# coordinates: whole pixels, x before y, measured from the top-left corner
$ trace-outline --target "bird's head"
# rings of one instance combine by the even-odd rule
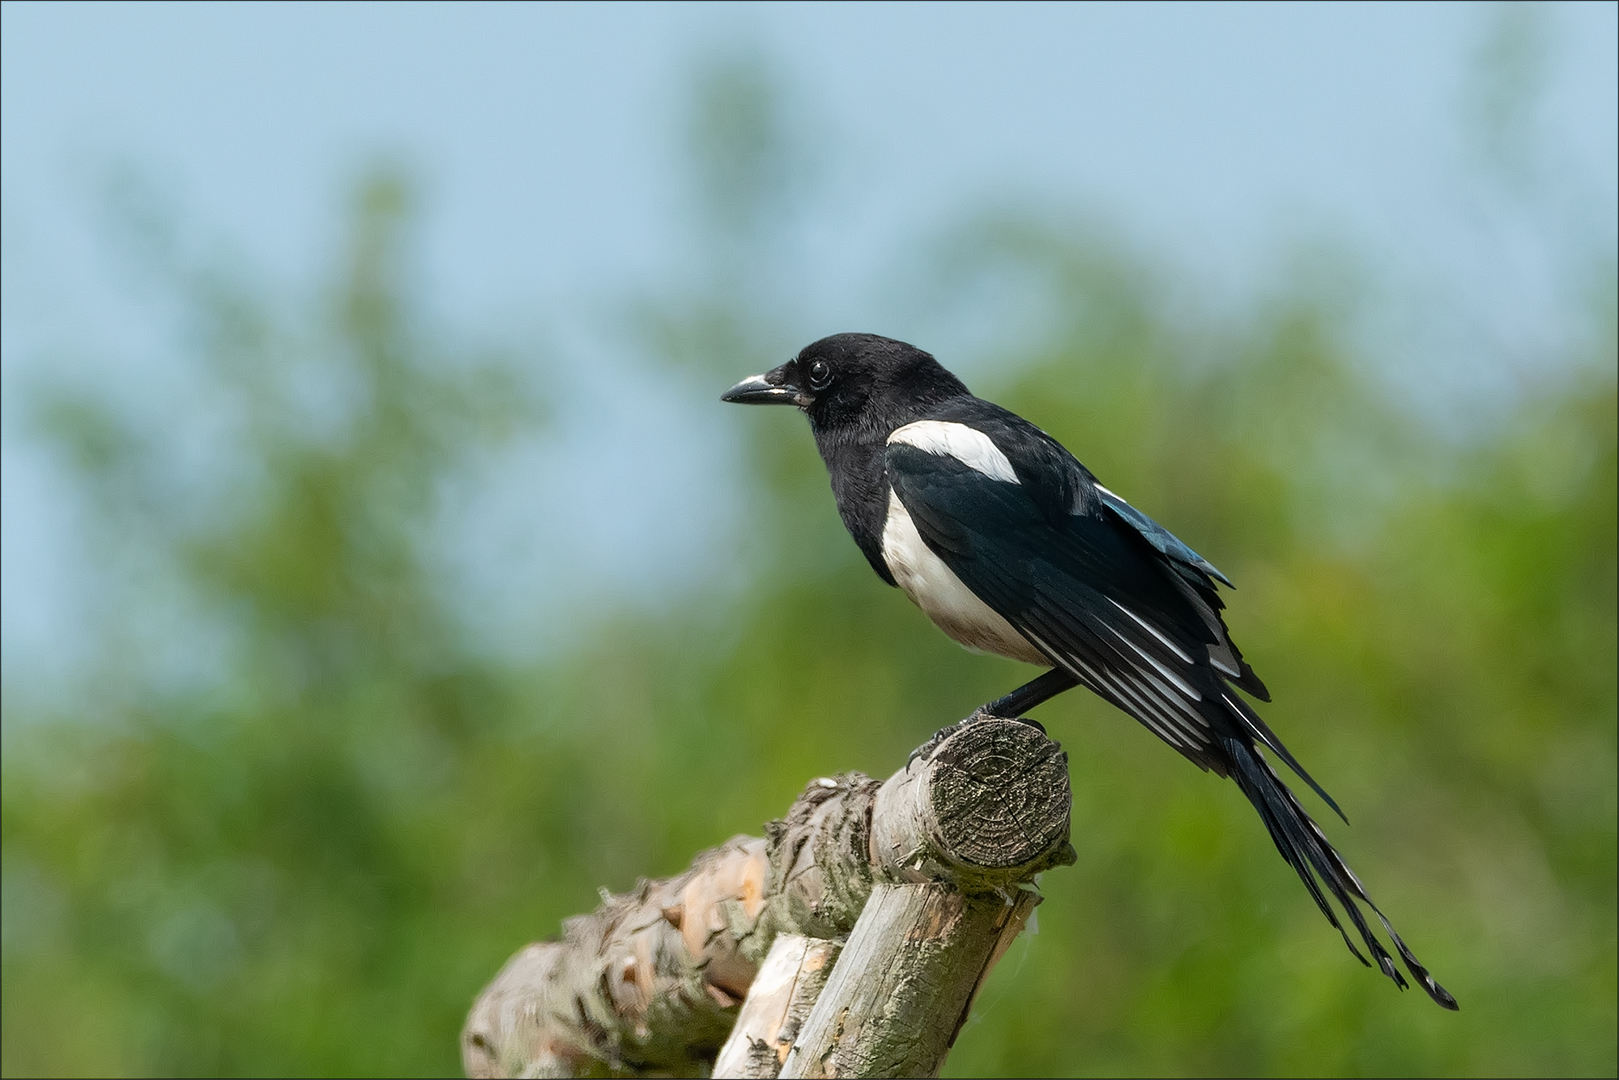
[[[927,353],[907,343],[872,334],[843,333],[821,339],[804,348],[795,358],[768,372],[742,380],[724,394],[722,400],[735,403],[795,405],[804,411],[818,434],[863,430],[882,436],[934,405],[968,393],[966,387]]]

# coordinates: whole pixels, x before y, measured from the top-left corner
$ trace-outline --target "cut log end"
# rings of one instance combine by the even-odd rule
[[[1015,721],[988,719],[960,725],[926,757],[915,758],[885,783],[877,796],[871,838],[873,862],[888,880],[915,882],[946,879],[969,891],[1003,888],[1025,881],[1045,869],[1074,861],[1068,838],[1071,799],[1066,754],[1035,726]]]
[[[929,793],[934,815],[937,842],[954,863],[1005,871],[1035,863],[1067,842],[1071,799],[1066,756],[1059,745],[1029,724],[993,719],[965,725],[939,746],[927,764]]]

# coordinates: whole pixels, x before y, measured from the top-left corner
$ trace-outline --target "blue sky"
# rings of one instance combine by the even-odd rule
[[[538,325],[588,340],[570,321],[681,265],[680,89],[704,55],[754,48],[779,70],[824,155],[826,190],[811,239],[806,335],[871,325],[893,313],[885,278],[905,252],[954,215],[993,196],[1072,208],[1106,221],[1211,297],[1241,297],[1274,283],[1290,244],[1314,235],[1341,238],[1380,259],[1389,280],[1452,314],[1423,340],[1442,341],[1400,385],[1451,398],[1483,385],[1557,332],[1558,302],[1537,249],[1476,185],[1464,114],[1477,53],[1497,9],[1470,4],[950,4],[43,4],[0,5],[0,230],[4,263],[0,343],[6,399],[30,366],[60,355],[104,357],[110,379],[161,384],[165,328],[112,271],[97,240],[97,185],[115,166],[150,175],[192,227],[276,284],[306,283],[330,262],[346,184],[379,153],[410,163],[426,186],[425,266],[434,306],[454,326],[519,335]],[[1615,3],[1557,4],[1545,9],[1545,78],[1534,121],[1540,157],[1585,241],[1612,252],[1619,173]],[[64,654],[85,577],[47,468],[21,438],[10,403],[3,410],[3,638],[7,669]],[[559,543],[578,580],[623,587],[645,520]],[[631,410],[601,414],[599,424],[669,438],[673,470],[703,470],[718,451],[668,418]],[[529,606],[543,603],[540,544],[520,558]],[[712,537],[695,529],[676,543],[693,559]]]
[[[593,292],[658,268],[672,247],[674,139],[681,81],[704,53],[755,42],[778,64],[849,160],[834,221],[850,259],[866,262],[984,192],[1016,192],[1092,207],[1212,277],[1250,268],[1302,223],[1323,223],[1377,242],[1408,235],[1448,194],[1461,155],[1457,109],[1489,10],[1473,5],[742,5],[4,4],[3,175],[8,254],[71,285],[85,275],[78,250],[58,247],[70,219],[83,218],[96,170],[123,160],[151,171],[185,207],[272,271],[296,276],[325,258],[340,186],[379,150],[416,162],[430,183],[434,277],[447,310],[475,316],[577,291]],[[1553,69],[1544,112],[1557,142],[1602,194],[1615,187],[1615,4],[1586,4],[1551,11]]]

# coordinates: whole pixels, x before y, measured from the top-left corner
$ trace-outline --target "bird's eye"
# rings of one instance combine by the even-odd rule
[[[826,388],[832,380],[832,374],[829,364],[823,360],[816,360],[809,366],[809,380],[811,388],[818,391]]]

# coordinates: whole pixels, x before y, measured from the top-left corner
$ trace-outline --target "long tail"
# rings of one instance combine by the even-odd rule
[[[1433,979],[1368,895],[1362,884],[1284,783],[1251,743],[1238,736],[1220,737],[1233,765],[1230,774],[1258,811],[1283,858],[1295,869],[1327,919],[1338,929],[1350,951],[1364,963],[1370,964],[1353,942],[1322,889],[1322,884],[1336,898],[1381,970],[1403,990],[1408,984],[1367,922],[1356,901],[1362,902],[1376,914],[1410,973],[1436,1003],[1452,1011],[1460,1008],[1454,997]]]

